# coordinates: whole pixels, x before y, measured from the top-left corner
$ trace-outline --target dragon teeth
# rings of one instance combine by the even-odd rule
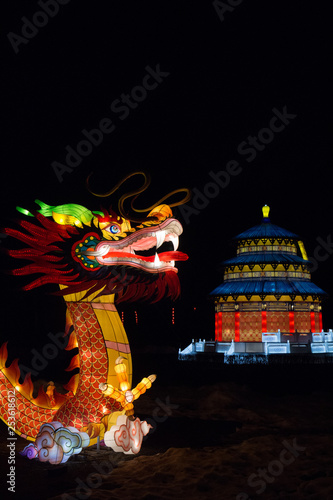
[[[161,263],[157,253],[155,253],[154,264],[155,267],[159,267]]]
[[[174,251],[178,249],[179,243],[179,237],[175,235],[169,235],[169,241],[171,241],[173,245]]]
[[[155,233],[156,239],[156,248],[158,248],[164,243],[166,234],[166,231],[160,230],[162,231],[158,231]]]
[[[164,242],[166,238],[167,232],[163,230],[162,230],[155,232],[156,242],[156,249],[158,249]],[[179,238],[177,235],[173,234],[168,234],[168,241],[171,241],[173,245],[174,250],[177,250],[179,245]]]

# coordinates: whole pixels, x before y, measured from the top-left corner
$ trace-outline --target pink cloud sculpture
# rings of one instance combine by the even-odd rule
[[[22,450],[21,455],[31,459],[37,459],[42,462],[48,462],[52,464],[56,464],[65,463],[72,455],[80,453],[83,447],[88,446],[90,441],[88,434],[79,431],[75,428],[71,426],[65,427],[59,422],[50,422],[52,423],[43,424],[39,430],[38,434],[34,443],[31,443]]]
[[[147,435],[152,426],[145,421],[142,421],[138,418],[132,420],[125,415],[120,415],[117,419],[116,425],[113,425],[109,431],[105,432],[104,439],[105,444],[117,452],[122,452],[126,454],[136,454],[140,451],[143,439],[143,436]]]

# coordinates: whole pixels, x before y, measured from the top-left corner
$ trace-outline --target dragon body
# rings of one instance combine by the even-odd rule
[[[59,394],[51,384],[46,391],[41,387],[37,397],[33,399],[33,386],[29,374],[20,385],[19,380],[20,373],[17,359],[7,368],[7,348],[5,343],[0,350],[0,388],[1,418],[9,425],[8,415],[12,396],[15,391],[16,407],[15,432],[32,441],[36,440],[41,425],[54,421],[88,434],[91,445],[103,436],[115,420],[112,415],[125,414],[123,399],[109,397],[101,391],[101,384],[116,387],[120,385],[114,370],[114,365],[121,356],[126,367],[129,385],[132,377],[132,366],[130,348],[126,334],[116,308],[116,302],[149,299],[156,302],[166,295],[174,299],[179,295],[179,284],[175,261],[187,260],[187,255],[177,250],[179,236],[182,232],[181,224],[173,217],[170,205],[162,204],[153,208],[145,219],[135,223],[111,210],[93,212],[82,206],[74,204],[51,206],[36,200],[41,209],[31,212],[18,208],[26,217],[18,221],[18,229],[6,228],[2,231],[26,245],[23,249],[6,251],[11,257],[30,260],[29,264],[13,270],[12,274],[19,276],[35,275],[35,279],[21,287],[28,290],[50,283],[59,285],[58,295],[63,296],[67,306],[66,332],[69,338],[67,349],[78,348],[78,353],[72,358],[69,370],[79,367],[79,373],[74,375],[65,387],[66,394]]]

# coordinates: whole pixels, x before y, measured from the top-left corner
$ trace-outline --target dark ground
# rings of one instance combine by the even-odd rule
[[[154,430],[145,440],[138,456],[128,456],[107,450],[86,449],[63,465],[54,466],[33,462],[16,455],[16,494],[7,492],[2,498],[33,498],[37,500],[52,498],[132,499],[136,498],[155,499],[183,498],[202,499],[302,499],[325,500],[333,499],[332,422],[332,365],[218,366],[207,363],[194,364],[177,362],[176,355],[141,355],[139,363],[137,353],[135,369],[138,377],[143,373],[158,372],[158,377],[153,387],[135,403],[137,415],[153,424]],[[0,457],[3,483],[8,470],[6,441],[7,429],[2,423]],[[287,452],[288,464],[281,465],[280,456],[286,442],[291,446],[296,438],[295,456]],[[16,450],[22,449],[27,442],[18,438]],[[258,477],[259,469],[266,469],[267,480]]]

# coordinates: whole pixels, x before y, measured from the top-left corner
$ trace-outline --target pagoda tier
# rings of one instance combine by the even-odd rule
[[[215,340],[220,341],[262,341],[262,333],[271,332],[293,333],[297,332],[308,333],[322,330],[321,300],[327,294],[312,282],[309,270],[309,263],[303,243],[297,235],[270,223],[269,214],[269,207],[265,206],[263,210],[263,219],[261,224],[253,227],[235,237],[237,244],[237,256],[224,262],[224,282],[209,294],[215,298]]]

